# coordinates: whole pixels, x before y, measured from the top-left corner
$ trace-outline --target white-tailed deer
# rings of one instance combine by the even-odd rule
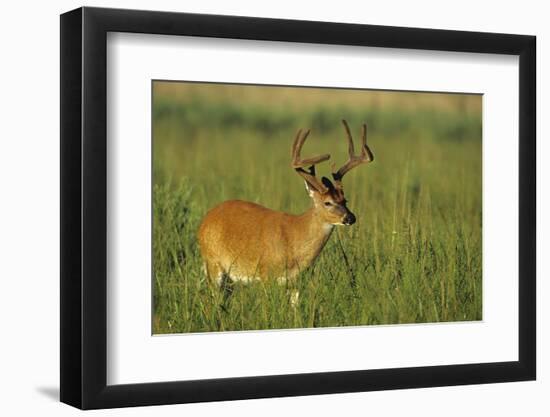
[[[283,282],[296,277],[302,270],[310,266],[316,259],[328,240],[335,225],[352,225],[356,220],[355,216],[347,207],[341,180],[348,171],[361,164],[373,161],[373,155],[366,143],[367,129],[366,125],[362,125],[362,141],[360,155],[355,155],[353,140],[347,122],[342,120],[347,138],[349,159],[343,166],[332,174],[334,183],[324,176],[320,181],[315,174],[315,165],[331,158],[326,154],[305,159],[300,158],[301,150],[310,131],[303,132],[299,130],[292,146],[292,168],[305,180],[306,188],[313,202],[313,206],[300,216],[272,210],[254,203],[237,200],[226,201],[209,211],[201,223],[198,234],[200,248],[207,276],[220,285],[227,282],[275,279]]]

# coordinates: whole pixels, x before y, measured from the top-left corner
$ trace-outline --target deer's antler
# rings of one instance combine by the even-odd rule
[[[291,149],[292,157],[291,165],[299,175],[303,177],[306,182],[317,191],[321,193],[326,193],[328,190],[321,181],[319,181],[315,175],[315,165],[330,159],[330,154],[325,154],[305,159],[302,159],[300,155],[303,145],[310,132],[309,129],[302,134],[302,128],[297,133]],[[309,167],[307,171],[303,168]]]
[[[360,155],[355,155],[353,139],[348,125],[346,120],[342,120],[346,132],[348,143],[348,149],[349,159],[342,167],[332,174],[334,179],[337,184],[340,184],[344,175],[353,168],[364,163],[370,163],[375,159],[373,154],[367,145],[367,124],[362,124],[362,138],[361,151]]]

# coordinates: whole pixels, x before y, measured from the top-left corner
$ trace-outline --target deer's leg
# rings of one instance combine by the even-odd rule
[[[297,307],[299,299],[299,291],[296,287],[296,281],[294,276],[290,280],[286,277],[282,277],[278,279],[278,283],[282,285],[286,285],[287,287],[287,291],[286,291],[289,298],[290,304],[293,308]]]
[[[290,292],[290,303],[293,308],[296,308],[298,304],[299,300],[299,290],[295,289],[292,289]]]
[[[204,272],[207,278],[214,284],[219,287],[221,287],[224,275],[224,271],[217,263],[211,262],[204,262],[203,267]]]
[[[223,272],[219,280],[220,289],[223,293],[223,299],[222,303],[220,307],[227,312],[227,307],[233,292],[233,282],[230,276],[225,272]]]

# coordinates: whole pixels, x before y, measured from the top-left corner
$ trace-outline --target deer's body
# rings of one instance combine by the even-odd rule
[[[318,216],[314,207],[299,216],[269,209],[253,203],[237,200],[230,200],[219,205],[207,213],[199,229],[199,241],[208,276],[219,282],[225,274],[235,281],[245,281],[275,279],[282,281],[294,278],[301,271],[313,263],[327,242],[333,229],[333,225],[323,220]]]
[[[348,139],[349,160],[338,171],[333,173],[334,185],[326,176],[319,180],[315,175],[315,164],[328,160],[331,156],[327,154],[305,159],[300,158],[301,149],[309,133],[299,131],[292,146],[292,167],[305,180],[306,188],[314,205],[302,215],[294,215],[269,209],[257,204],[238,200],[227,201],[215,207],[206,214],[199,228],[198,237],[201,252],[207,276],[220,285],[227,280],[245,282],[274,279],[282,282],[294,278],[304,269],[312,265],[324,247],[330,236],[335,225],[350,225],[355,223],[355,216],[347,207],[341,179],[351,168],[373,160],[373,156],[366,143],[366,125],[363,125],[361,155],[355,155],[353,141],[347,123],[343,121]]]

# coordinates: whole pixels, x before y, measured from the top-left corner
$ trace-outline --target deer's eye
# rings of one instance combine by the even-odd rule
[[[332,206],[332,203],[328,201],[323,203],[325,204],[324,205],[327,207]]]

